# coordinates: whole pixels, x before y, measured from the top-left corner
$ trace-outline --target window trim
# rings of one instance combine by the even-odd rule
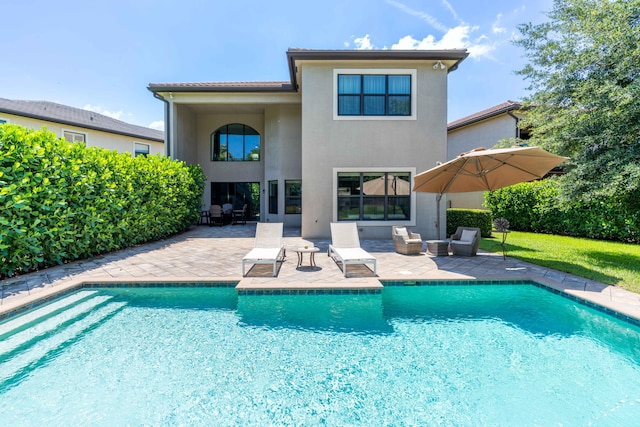
[[[142,155],[146,157],[147,156],[151,155],[151,145],[147,143],[143,143],[134,141],[133,144],[133,154],[132,152],[133,157],[137,157],[138,155]],[[141,154],[138,154],[137,147],[140,146],[145,146],[147,149],[146,153],[142,152],[139,153]]]
[[[230,163],[243,162],[258,162],[262,161],[263,155],[263,135],[253,127],[241,122],[229,122],[218,127],[209,135],[210,153],[210,162],[226,162]],[[226,159],[215,159],[215,136],[221,129],[226,127],[228,131],[229,126],[233,126],[238,125],[243,127],[242,141],[243,149],[243,159],[230,160],[228,149],[226,153],[227,154]],[[250,154],[251,150],[247,151],[247,142],[246,137],[255,135],[253,134],[247,134],[247,128],[254,132],[259,138],[259,146],[258,159],[250,159],[245,158],[249,151]],[[229,135],[228,132],[225,134]]]
[[[284,182],[284,215],[302,215],[302,179],[285,179]],[[300,196],[287,196],[287,182],[299,182],[300,187]],[[287,212],[287,199],[295,199],[300,201],[300,212]]]
[[[268,180],[267,183],[268,190],[267,203],[267,209],[269,214],[278,215],[278,184],[278,180]],[[275,198],[275,211],[272,211],[272,202]],[[275,194],[272,194],[272,184],[275,183]]]
[[[333,119],[338,121],[343,120],[353,121],[364,120],[383,120],[387,121],[400,120],[417,120],[417,69],[399,69],[395,68],[381,69],[363,69],[337,68],[333,70]],[[374,116],[376,115],[338,115],[338,74],[371,75],[371,74],[382,75],[411,75],[411,115],[406,116],[388,115]]]
[[[69,129],[65,129],[63,128],[61,134],[62,132],[62,137],[69,142],[80,142],[84,143],[85,146],[87,146],[88,140],[88,134],[84,132],[82,132],[75,130]],[[84,139],[83,141],[68,141],[64,135],[66,133],[68,133],[76,135],[82,135]]]
[[[333,168],[332,177],[333,182],[332,189],[332,222],[338,222],[338,173],[365,173],[369,172],[380,173],[403,172],[408,172],[412,183],[416,172],[416,167],[390,167],[339,167]],[[369,220],[364,221],[356,220],[357,226],[391,226],[393,225],[416,226],[416,192],[412,191],[410,193],[411,207],[410,220],[387,220],[383,221]]]

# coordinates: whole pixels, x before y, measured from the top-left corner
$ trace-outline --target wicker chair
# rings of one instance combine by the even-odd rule
[[[417,254],[421,252],[423,247],[423,242],[419,234],[411,232],[408,228],[401,226],[392,226],[392,235],[396,252],[402,254]]]
[[[479,228],[467,227],[458,227],[456,233],[452,234],[450,244],[451,250],[454,255],[471,256],[475,256],[477,253],[480,241],[480,235],[481,233]]]

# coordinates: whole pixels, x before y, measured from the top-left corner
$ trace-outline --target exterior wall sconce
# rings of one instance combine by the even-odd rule
[[[441,61],[436,61],[438,62],[434,63],[433,68],[435,70],[444,70],[446,69],[446,65]]]

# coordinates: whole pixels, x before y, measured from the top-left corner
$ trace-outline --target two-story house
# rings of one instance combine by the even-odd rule
[[[271,82],[151,83],[148,89],[167,106],[165,111],[167,155],[201,166],[207,177],[205,205],[230,202],[237,208],[247,203],[251,218],[261,221],[282,222],[290,226],[300,226],[302,237],[326,237],[330,235],[330,222],[356,221],[362,238],[389,238],[391,225],[409,225],[428,238],[436,238],[436,195],[411,192],[413,175],[432,167],[447,154],[447,77],[469,54],[464,50],[412,51],[377,50],[362,51],[289,49],[286,53],[290,75],[289,81]]]
[[[81,142],[87,147],[91,146],[131,153],[133,156],[142,155],[164,154],[164,135],[162,131],[127,123],[95,112],[47,101],[15,100],[0,98],[0,123],[11,123],[38,130],[44,127],[71,142]]]

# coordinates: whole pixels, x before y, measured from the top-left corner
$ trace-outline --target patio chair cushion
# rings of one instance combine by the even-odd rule
[[[397,227],[395,230],[396,234],[400,236],[408,236],[408,233],[406,228],[404,227]]]
[[[459,239],[461,243],[463,242],[471,244],[475,238],[476,236],[476,231],[468,230],[463,230],[460,239]]]

